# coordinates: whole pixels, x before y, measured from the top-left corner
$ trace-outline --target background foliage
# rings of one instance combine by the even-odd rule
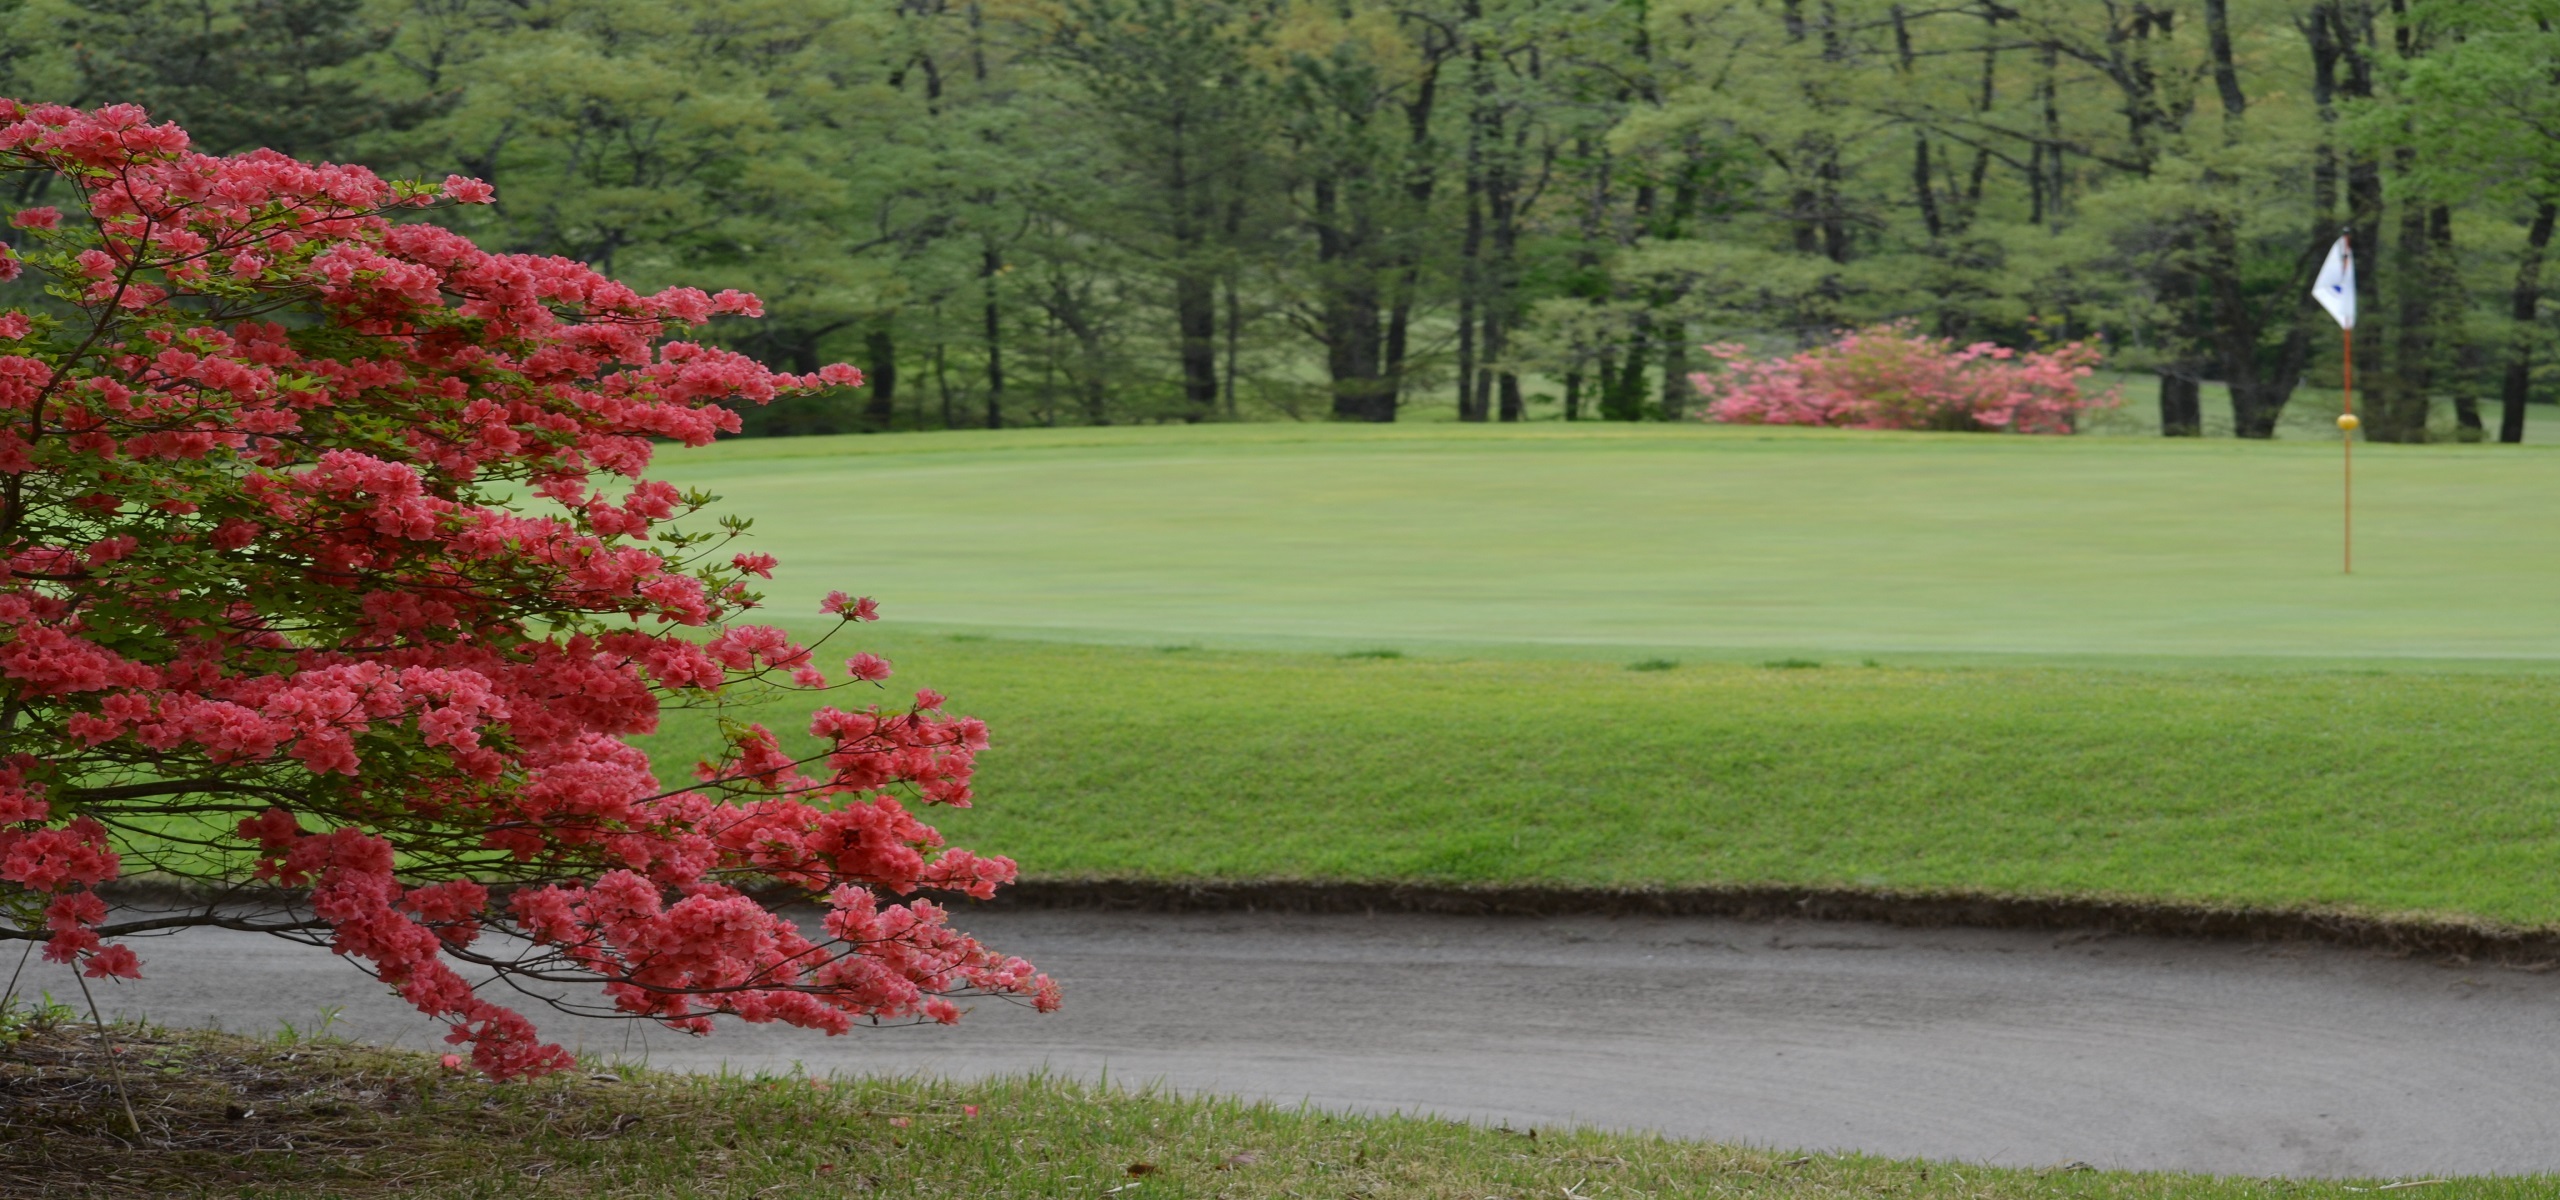
[[[2522,437],[2526,401],[2548,383],[2539,276],[2560,189],[2554,0],[1427,0],[13,0],[9,0],[0,0],[0,93],[83,104],[138,99],[219,151],[262,145],[434,178],[450,169],[496,182],[501,203],[467,230],[493,248],[572,255],[645,289],[679,279],[762,294],[774,319],[726,335],[777,368],[859,360],[877,386],[800,399],[751,416],[751,433],[1338,415],[1380,421],[1424,407],[1469,419],[1678,417],[1699,404],[1684,382],[1709,340],[1791,351],[1839,328],[1907,318],[1930,334],[2031,348],[2104,334],[2119,368],[2157,374],[2164,430],[2201,431],[2205,381],[2227,384],[2231,429],[2268,437],[2297,386],[2335,386],[2336,338],[2301,298],[2322,247],[2352,226],[2368,291],[2360,350],[2373,438]]]

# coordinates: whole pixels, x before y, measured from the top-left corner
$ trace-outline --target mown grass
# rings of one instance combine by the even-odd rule
[[[1030,877],[1335,880],[1590,886],[1801,885],[2139,899],[2559,924],[2560,741],[2547,736],[2553,680],[2542,674],[1901,666],[1698,663],[1631,671],[1624,662],[1373,657],[1094,646],[904,634],[885,624],[859,631],[900,668],[891,688],[931,685],[994,726],[976,808],[935,818],[961,845],[1017,856]],[[648,744],[670,779],[713,744],[707,722],[681,712]],[[807,700],[761,714],[788,732]]]
[[[1347,651],[1456,649],[1513,656],[1854,659],[1865,654],[2560,660],[2560,463],[2546,446],[2371,446],[2358,454],[2358,574],[2339,575],[2339,457],[2335,443],[2016,437],[1583,423],[1576,426],[1363,428],[1289,425],[1012,431],[739,441],[665,455],[661,474],[723,495],[721,509],[755,518],[755,543],[785,563],[770,589],[776,613],[809,616],[830,588],[876,595],[891,619],[952,630],[1074,641]]]
[[[2018,1169],[1787,1152],[1575,1130],[1509,1131],[1416,1116],[1369,1117],[1032,1077],[959,1084],[921,1079],[690,1076],[621,1069],[501,1086],[443,1071],[432,1056],[335,1043],[284,1045],[217,1033],[119,1028],[112,1039],[142,1129],[131,1131],[95,1034],[61,1025],[0,1046],[0,1195],[88,1200],[146,1197],[686,1198],[811,1197],[1344,1197],[1489,1198],[1642,1196],[1948,1198],[2321,1198],[2365,1193],[2384,1181],[2292,1181],[2105,1172],[2074,1164]],[[2557,1180],[2530,1178],[2440,1180],[2424,1194],[2487,1197],[2547,1196]]]

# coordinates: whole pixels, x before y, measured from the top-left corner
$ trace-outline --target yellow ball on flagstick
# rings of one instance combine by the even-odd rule
[[[2353,431],[2360,427],[2360,420],[2353,414],[2343,414],[2337,418],[2337,426],[2343,431]]]

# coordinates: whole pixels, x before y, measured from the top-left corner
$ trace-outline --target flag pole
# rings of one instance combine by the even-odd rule
[[[2343,409],[2336,423],[2342,434],[2342,524],[2343,574],[2352,575],[2352,444],[2360,423],[2353,406],[2353,331],[2356,314],[2356,284],[2351,245],[2352,230],[2342,230],[2315,280],[2312,296],[2340,325],[2344,342],[2344,366],[2342,380]]]
[[[2344,344],[2344,363],[2343,384],[2344,406],[2338,424],[2342,432],[2343,476],[2343,574],[2352,574],[2352,446],[2356,429],[2360,423],[2353,410],[2352,326],[2342,329]]]

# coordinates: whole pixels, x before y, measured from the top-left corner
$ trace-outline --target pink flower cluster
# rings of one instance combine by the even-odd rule
[[[264,151],[222,159],[190,152],[186,134],[127,105],[89,111],[0,100],[0,172],[54,174],[82,203],[15,211],[0,279],[33,269],[76,302],[65,311],[0,311],[0,705],[15,721],[0,772],[0,903],[41,917],[47,956],[105,978],[139,973],[96,889],[132,868],[301,889],[332,945],[448,1025],[481,1071],[505,1079],[569,1065],[524,1016],[479,995],[456,967],[600,981],[620,1012],[699,1032],[719,1013],[839,1032],[866,1018],[956,1019],[952,996],[994,994],[1055,1006],[1048,979],[954,930],[924,888],[984,898],[1015,876],[1011,861],[948,847],[914,808],[966,804],[985,728],[922,691],[908,707],[820,708],[802,755],[761,725],[726,723],[728,751],[673,788],[626,739],[655,729],[663,702],[715,707],[782,688],[875,687],[890,664],[858,653],[834,676],[779,627],[742,623],[776,560],[725,546],[735,533],[686,525],[710,500],[643,477],[658,438],[698,445],[737,425],[730,403],[861,382],[850,366],[793,376],[683,335],[713,318],[758,315],[755,297],[677,287],[646,296],[569,259],[493,253],[403,213],[495,199],[480,181],[400,182]],[[877,617],[873,601],[832,595],[839,630]],[[820,906],[807,930],[773,905],[795,894]]]
[[[1986,342],[1959,347],[1950,339],[1921,336],[1906,321],[1841,334],[1833,343],[1786,357],[1754,360],[1744,346],[1723,343],[1705,348],[1722,363],[1722,371],[1694,373],[1690,380],[1707,402],[1705,417],[1723,423],[1833,426],[1870,429],[1965,431],[2006,430],[2025,433],[2069,434],[2080,412],[2120,403],[2117,391],[2086,395],[2081,384],[2103,357],[2097,346],[2077,341],[2044,351],[2021,353]]]

